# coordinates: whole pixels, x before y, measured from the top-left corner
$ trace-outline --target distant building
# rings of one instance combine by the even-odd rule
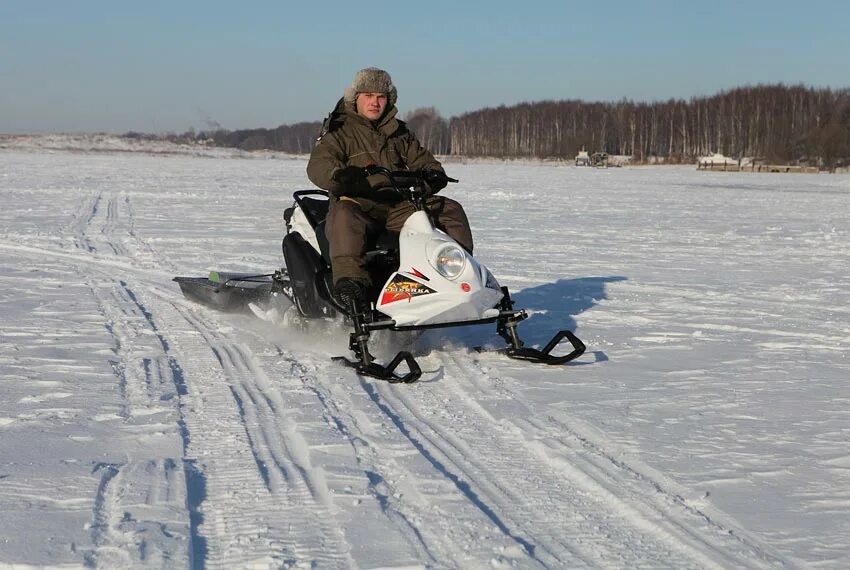
[[[587,151],[583,149],[575,156],[575,166],[591,166],[591,159]]]
[[[712,167],[728,165],[739,165],[739,160],[727,157],[719,153],[714,153],[713,155],[701,157],[698,160],[698,168]]]
[[[604,168],[608,166],[608,154],[603,152],[595,152],[591,157],[591,165],[600,168]]]

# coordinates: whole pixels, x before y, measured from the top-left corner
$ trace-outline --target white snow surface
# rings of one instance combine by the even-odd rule
[[[464,203],[473,226],[477,256],[533,315],[519,327],[528,344],[543,344],[559,328],[574,329],[589,352],[570,365],[546,367],[471,350],[481,344],[500,345],[492,326],[433,330],[414,340],[382,337],[384,355],[409,345],[425,371],[417,385],[390,385],[332,363],[329,357],[346,353],[347,331],[340,323],[294,331],[244,315],[224,315],[184,299],[172,277],[218,270],[267,272],[281,266],[282,213],[295,189],[308,188],[305,157],[266,155],[259,161],[229,151],[171,152],[17,143],[0,153],[0,568],[837,568],[850,566],[850,176],[698,172],[692,167],[590,169],[546,163],[447,162],[448,172],[462,181],[444,191]]]

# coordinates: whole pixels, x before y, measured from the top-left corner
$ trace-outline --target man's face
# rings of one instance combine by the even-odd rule
[[[364,92],[358,94],[356,98],[356,106],[358,114],[370,120],[378,120],[383,114],[388,102],[388,98],[386,93],[368,93]]]

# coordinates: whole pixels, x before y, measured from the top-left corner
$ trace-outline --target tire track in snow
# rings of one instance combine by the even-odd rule
[[[655,490],[648,485],[627,493],[619,487],[630,483],[595,469],[589,476],[579,469],[567,468],[544,455],[523,451],[533,430],[497,422],[465,391],[450,390],[456,377],[481,376],[479,383],[494,382],[475,365],[464,365],[444,356],[443,368],[446,374],[440,383],[398,387],[361,378],[359,383],[379,411],[397,427],[397,439],[406,439],[455,489],[455,493],[472,506],[463,512],[478,511],[476,532],[480,540],[487,532],[483,526],[495,527],[523,552],[490,559],[492,563],[506,562],[549,567],[645,566],[712,567],[720,563],[741,567],[764,567],[769,557],[756,556],[756,561],[712,551],[698,532],[693,540],[674,529],[680,523],[674,513],[681,505],[646,511],[644,494]],[[387,444],[369,445],[375,437],[357,424],[368,409],[353,404],[338,380],[313,373],[295,374],[319,393],[324,406],[356,450],[359,466],[387,481],[419,479],[406,485],[393,484],[391,492],[382,496],[387,508],[400,514],[399,524],[409,524],[432,559],[449,567],[465,567],[456,554],[469,548],[462,537],[438,537],[431,531],[447,521],[434,520],[423,501],[416,503],[403,495],[428,494],[424,489],[434,483],[408,471],[390,456],[399,454]],[[408,398],[409,392],[433,392],[434,398],[419,408],[420,400]],[[468,520],[460,522],[457,508],[449,513],[448,524],[468,528]],[[285,363],[300,370],[309,366],[309,357],[299,362],[289,358]],[[461,424],[441,427],[443,415],[460,418]],[[441,410],[438,418],[422,420],[432,410]],[[483,558],[480,551],[470,559],[480,564]],[[575,450],[564,449],[567,464]],[[489,434],[477,438],[471,431]],[[504,396],[490,391],[489,397]]]
[[[108,288],[108,293],[91,283],[91,288],[107,321],[106,326],[113,338],[117,359],[112,363],[115,374],[119,381],[125,404],[122,414],[125,420],[137,416],[149,416],[160,413],[170,414],[173,420],[178,415],[173,400],[177,394],[177,388],[166,347],[158,336],[151,316],[139,302],[130,285],[122,279],[115,279]],[[105,283],[107,276],[101,275]]]
[[[102,191],[90,192],[80,203],[69,224],[64,228],[62,233],[68,232],[72,234],[75,246],[89,253],[97,253],[97,250],[90,240],[87,234],[89,228],[98,212],[100,203],[102,199]]]
[[[287,402],[297,406],[306,399],[305,389],[320,402],[321,410],[310,408],[305,412],[315,417],[320,414],[344,438],[354,455],[359,476],[351,478],[351,485],[359,489],[358,479],[368,478],[367,494],[379,503],[382,513],[413,549],[414,563],[435,567],[456,568],[479,567],[483,565],[542,567],[540,561],[530,557],[514,538],[506,534],[504,525],[500,528],[488,508],[457,508],[469,502],[469,491],[447,479],[445,470],[438,470],[410,440],[409,434],[387,420],[387,412],[362,389],[349,369],[331,365],[326,355],[308,350],[299,352],[297,357],[278,346],[276,369],[284,368],[281,378],[274,383]],[[338,470],[341,460],[337,452],[323,468],[331,472]],[[335,497],[344,510],[346,493],[340,493]],[[390,530],[376,530],[390,540]],[[266,342],[261,333],[254,331],[255,336]],[[440,389],[434,384],[420,389]]]
[[[120,473],[120,466],[112,464],[99,464],[94,467],[94,472],[102,471],[100,482],[97,489],[93,510],[92,522],[90,526],[94,551],[86,555],[86,566],[96,568],[106,568],[111,565],[127,567],[130,563],[131,557],[125,548],[125,544],[118,544],[126,542],[117,527],[120,522],[116,507],[116,480]]]
[[[444,373],[439,384],[400,387],[361,379],[364,390],[429,461],[461,490],[473,506],[486,514],[504,533],[516,541],[529,556],[548,567],[604,566],[635,567],[672,564],[678,567],[713,567],[719,564],[755,568],[775,566],[783,562],[737,536],[728,539],[729,529],[709,524],[698,513],[679,514],[682,503],[646,502],[645,493],[659,492],[655,487],[614,463],[606,470],[574,467],[575,449],[561,448],[559,462],[548,459],[545,451],[529,447],[529,431],[504,420],[496,421],[463,387],[465,378],[479,376],[479,383],[493,383],[475,364],[460,364],[451,354],[439,357]]]
[[[264,485],[262,491],[253,488],[258,466],[265,461],[255,461],[253,466],[233,461],[234,456],[245,455],[246,449],[254,457],[270,456],[282,472],[288,475],[287,483],[299,480],[290,476],[299,472],[297,459],[287,461],[286,451],[271,444],[284,433],[274,422],[274,413],[254,387],[256,368],[244,351],[234,349],[226,337],[214,331],[218,325],[198,320],[188,311],[173,318],[163,316],[175,309],[157,299],[145,300],[126,282],[121,280],[116,295],[100,305],[113,308],[105,310],[120,358],[114,367],[127,403],[125,417],[144,413],[145,393],[161,381],[163,370],[173,378],[180,401],[186,483],[191,528],[193,567],[228,568],[245,564],[290,565],[306,560],[324,567],[351,567],[348,548],[333,520],[316,501],[321,494],[321,478],[308,467],[300,468],[300,490]],[[74,227],[86,255],[79,258],[92,276],[91,264],[126,270],[129,264],[136,274],[136,253],[119,244],[131,233],[121,234],[117,200],[110,200],[108,208],[101,208],[102,193],[90,202],[89,215],[78,215]],[[128,361],[135,361],[126,339],[139,337],[130,324],[141,316],[161,346],[161,355],[141,358],[144,374],[127,375]],[[178,359],[161,330],[210,335],[186,357]],[[220,411],[207,420],[188,414],[200,401],[209,407],[213,392],[224,396],[215,402]],[[217,433],[228,413],[233,420],[228,439],[202,438],[197,434]],[[158,257],[152,249],[136,247],[150,258]],[[218,378],[213,391],[204,377]],[[259,418],[256,426],[246,424],[246,417]],[[97,252],[108,249],[113,252],[107,257]],[[130,264],[108,258],[129,259]],[[235,433],[250,435],[242,440]],[[132,553],[124,552],[124,558],[132,558]],[[224,501],[224,509],[214,508]],[[127,221],[132,225],[132,211]],[[202,374],[193,373],[200,366]]]
[[[380,506],[381,511],[388,521],[413,549],[416,563],[434,567],[456,568],[473,567],[483,560],[497,561],[494,544],[500,543],[489,519],[477,513],[445,513],[431,499],[461,501],[460,497],[447,498],[447,490],[442,476],[423,476],[421,470],[411,470],[405,459],[417,452],[410,449],[410,442],[399,432],[384,433],[383,413],[367,397],[358,404],[351,400],[358,389],[348,381],[351,377],[345,369],[329,365],[323,356],[320,362],[313,362],[309,356],[302,354],[297,358],[278,347],[282,360],[278,360],[278,366],[289,366],[290,391],[286,392],[288,401],[292,396],[291,391],[305,389],[317,399],[329,424],[347,441],[356,460],[356,464],[368,481],[366,491]],[[382,534],[389,539],[389,533],[386,529]],[[506,551],[511,546],[507,544],[501,548]],[[514,554],[510,559],[523,558]]]
[[[123,208],[126,212],[127,220],[125,224],[125,230],[129,238],[131,247],[130,252],[134,258],[140,262],[145,267],[152,269],[161,270],[164,268],[174,269],[174,265],[170,260],[165,258],[154,248],[148,242],[138,235],[136,228],[136,214],[134,205],[129,195],[123,194]]]
[[[565,543],[558,544],[550,534],[550,528],[529,529],[516,522],[534,520],[536,510],[548,506],[542,501],[535,509],[510,488],[518,482],[516,478],[497,473],[491,465],[487,470],[476,464],[485,455],[490,455],[501,464],[497,471],[503,471],[508,459],[516,471],[528,469],[531,463],[510,459],[511,451],[488,436],[489,442],[481,442],[479,437],[469,433],[470,426],[451,426],[444,429],[438,426],[436,421],[423,419],[426,415],[412,404],[411,398],[417,398],[394,386],[368,381],[361,377],[361,385],[369,396],[436,471],[452,483],[473,509],[481,512],[499,531],[516,544],[530,560],[544,567],[583,567],[591,565],[591,558],[571,544]],[[431,394],[426,405],[429,410],[447,410],[447,402]],[[427,386],[426,391],[435,387]]]
[[[170,515],[175,504],[185,501],[180,482],[182,474],[176,462],[170,458],[144,461],[132,461],[122,464],[97,464],[93,471],[101,473],[93,510],[92,522],[89,527],[94,548],[85,554],[84,560],[87,567],[108,569],[138,567],[153,567],[157,568],[186,566],[190,563],[186,550],[185,521],[175,520]],[[155,512],[157,516],[151,518],[151,512]]]
[[[135,210],[129,196],[125,193],[111,194],[101,190],[86,197],[80,204],[77,211],[64,231],[71,233],[74,237],[75,246],[88,253],[108,258],[115,258],[132,260],[136,266],[140,265],[152,269],[158,269],[164,266],[169,266],[156,251],[135,232]]]
[[[99,223],[100,227],[100,233],[105,237],[105,242],[110,248],[113,254],[120,257],[127,257],[129,256],[126,248],[118,238],[118,233],[121,229],[121,227],[118,197],[113,195],[109,197],[105,211],[103,220],[93,219],[92,223]],[[125,235],[129,235],[129,228],[126,229]]]
[[[95,299],[113,343],[114,358],[110,359],[121,396],[121,423],[116,434],[117,439],[140,437],[153,443],[133,445],[140,457],[128,456],[124,462],[98,464],[93,472],[101,477],[92,503],[92,550],[82,550],[86,566],[99,568],[185,566],[202,550],[202,540],[191,526],[192,498],[186,499],[192,468],[181,460],[188,435],[179,413],[177,395],[181,379],[179,368],[169,355],[168,345],[157,331],[155,323],[128,283],[115,277],[113,269],[136,272],[133,254],[121,244],[124,239],[119,199],[106,199],[104,192],[92,192],[83,200],[62,233],[72,236],[76,253],[3,243],[2,248],[27,255],[34,262],[53,258],[69,261],[78,268],[77,275],[85,282]]]
[[[112,365],[121,387],[124,404],[122,429],[141,436],[164,438],[172,437],[179,443],[152,450],[159,453],[170,452],[173,457],[152,459],[128,458],[126,464],[107,466],[106,475],[115,471],[115,481],[106,481],[112,501],[95,500],[94,519],[107,518],[111,521],[105,549],[98,545],[94,557],[97,567],[109,567],[156,565],[155,560],[203,562],[205,541],[198,533],[196,516],[198,483],[193,462],[185,460],[185,451],[189,443],[189,434],[183,414],[186,391],[180,367],[171,353],[170,346],[159,330],[153,315],[130,285],[120,278],[110,282],[107,275],[91,270],[90,281],[98,278],[108,285],[99,287],[89,283],[107,322],[107,329],[114,338],[116,359]],[[126,494],[136,497],[137,501],[122,507],[120,499]],[[180,512],[183,516],[175,520],[171,512]],[[119,514],[110,511],[121,510]]]
[[[466,355],[446,353],[439,356],[448,378],[457,379],[449,386],[456,397],[449,399],[453,402],[465,402],[480,416],[486,417],[493,427],[516,440],[514,449],[527,449],[532,463],[544,471],[573,484],[576,494],[584,493],[597,503],[592,518],[606,534],[628,539],[615,550],[605,545],[607,564],[613,559],[628,566],[641,565],[641,559],[629,560],[629,552],[618,552],[624,548],[650,556],[642,562],[652,561],[656,553],[668,552],[672,557],[658,559],[662,564],[675,562],[676,566],[758,568],[792,566],[794,565],[739,529],[721,513],[710,513],[687,503],[672,482],[645,466],[635,466],[607,451],[604,438],[583,435],[581,429],[549,416],[537,418],[522,397],[521,387],[490,373]],[[503,400],[520,409],[497,421],[483,408],[481,401]],[[474,390],[474,397],[467,388]]]
[[[206,319],[194,309],[181,306],[172,307],[194,330],[192,335],[181,334],[179,342],[189,393],[195,395],[194,413],[188,419],[190,434],[195,426],[189,454],[195,454],[206,478],[207,495],[201,509],[204,519],[202,530],[209,548],[206,567],[228,568],[245,564],[249,561],[284,566],[306,562],[319,567],[348,568],[354,566],[343,533],[333,516],[328,492],[321,474],[312,467],[306,447],[298,434],[298,427],[287,416],[284,403],[270,385],[267,376],[248,348],[232,341],[218,330],[219,325]]]

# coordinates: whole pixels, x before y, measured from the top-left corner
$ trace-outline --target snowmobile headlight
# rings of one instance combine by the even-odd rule
[[[463,251],[457,246],[453,244],[449,244],[438,250],[432,262],[435,269],[446,278],[452,280],[458,277],[462,272],[465,266],[466,261],[466,257]]]

